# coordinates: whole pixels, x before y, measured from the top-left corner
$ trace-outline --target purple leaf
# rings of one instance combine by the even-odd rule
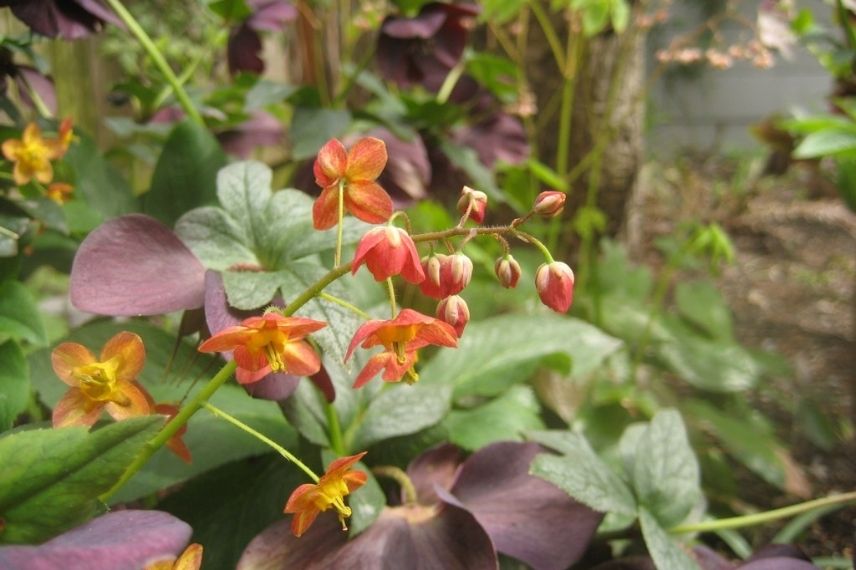
[[[22,101],[32,108],[35,108],[30,92],[31,89],[52,113],[56,114],[57,110],[57,98],[53,80],[32,67],[26,66],[18,66],[17,71],[16,82],[18,86]]]
[[[431,10],[426,10],[418,16],[414,18],[389,18],[382,24],[381,33],[389,36],[393,38],[404,39],[427,39],[432,37],[438,32],[445,22],[447,17],[445,11],[433,9]]]
[[[451,492],[476,518],[487,531],[499,551],[523,561],[537,570],[563,570],[578,560],[586,550],[603,516],[570,498],[564,491],[546,481],[529,474],[530,465],[535,455],[543,450],[535,443],[499,442],[483,448],[468,458],[462,465]]]
[[[246,20],[246,24],[256,31],[278,31],[287,23],[295,20],[298,15],[298,11],[291,3],[284,0],[251,0],[247,3],[255,12]]]
[[[333,513],[325,513],[320,515],[310,529],[300,538],[294,537],[290,529],[290,520],[282,520],[273,524],[253,539],[244,551],[237,565],[237,570],[278,569],[287,569],[318,570],[335,567],[326,563],[347,540],[347,534],[341,530],[336,517]]]
[[[79,39],[90,35],[101,29],[106,20],[118,24],[116,16],[97,0],[0,0],[0,6],[9,6],[16,17],[27,25],[35,32],[48,37],[55,37],[59,36],[65,39]]]
[[[228,130],[219,133],[217,137],[223,148],[229,154],[242,158],[249,158],[252,152],[261,146],[271,146],[283,143],[284,131],[282,124],[272,115],[264,111],[254,111],[246,121]]]
[[[229,71],[232,75],[242,72],[248,72],[260,74],[264,71],[264,63],[259,55],[262,49],[261,39],[258,32],[254,30],[245,22],[232,31],[229,38],[227,48],[227,59]]]
[[[0,547],[0,567],[19,570],[55,570],[59,568],[85,568],[89,570],[135,570],[155,561],[176,558],[190,539],[192,530],[189,525],[167,513],[155,511],[126,510],[106,514],[38,546],[22,546]]]
[[[463,459],[462,453],[456,446],[449,444],[444,444],[423,453],[410,463],[407,468],[407,473],[414,485],[419,503],[427,505],[438,503],[439,499],[435,491],[435,485],[445,490],[450,489],[458,472],[458,468]]]
[[[387,145],[389,160],[378,181],[390,194],[398,207],[405,207],[410,205],[413,201],[425,198],[431,181],[431,167],[426,148],[421,138],[417,135],[410,141],[402,140],[386,129],[376,129],[366,134],[383,140]]]
[[[810,562],[805,561],[792,558],[782,557],[773,557],[756,560],[737,567],[740,569],[747,570],[819,570],[819,568]]]
[[[505,113],[499,113],[487,120],[472,125],[468,125],[457,129],[453,133],[453,139],[460,145],[473,148],[477,153],[481,162],[490,168],[499,160],[512,164],[519,164],[527,159],[530,153],[530,149],[525,131],[519,119]]]
[[[346,544],[333,558],[329,567],[346,570],[358,570],[370,568],[385,568],[421,570],[496,570],[497,560],[490,538],[469,512],[453,505],[445,504],[438,511],[435,507],[413,506],[386,508],[373,525],[356,539]]]
[[[203,303],[205,269],[199,261],[171,230],[153,218],[138,213],[108,221],[91,233],[82,243],[75,257],[72,268],[70,294],[73,305],[81,310],[99,314],[118,316],[152,315],[201,307]]]

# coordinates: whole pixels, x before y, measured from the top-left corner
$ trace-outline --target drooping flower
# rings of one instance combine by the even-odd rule
[[[545,191],[540,193],[536,198],[533,207],[533,211],[538,215],[544,218],[551,218],[559,215],[563,211],[566,199],[566,193],[558,191]]]
[[[382,281],[394,275],[400,275],[409,282],[416,284],[423,282],[425,275],[419,261],[419,257],[415,244],[410,236],[405,230],[391,226],[371,228],[361,239],[356,250],[352,265],[352,274],[356,274],[360,266],[364,263],[377,281]]]
[[[46,190],[46,196],[56,203],[61,205],[69,201],[72,197],[74,188],[71,184],[60,182],[54,182],[49,184]]]
[[[500,284],[505,288],[515,288],[521,275],[521,269],[519,264],[510,253],[498,259],[495,264],[495,272]]]
[[[442,299],[460,293],[469,283],[472,277],[473,265],[471,260],[461,252],[450,255],[436,253],[424,259],[422,263],[422,268],[426,276],[424,280],[419,284],[421,292],[427,296],[437,299]]]
[[[537,270],[535,279],[536,289],[542,302],[554,311],[561,313],[567,312],[571,305],[573,300],[574,274],[570,267],[562,262],[543,263]]]
[[[247,318],[239,325],[223,329],[200,345],[197,349],[202,352],[221,352],[232,351],[237,366],[236,377],[239,383],[246,384],[255,382],[272,372],[284,372],[298,376],[308,376],[317,373],[320,369],[321,363],[318,355],[308,342],[303,339],[309,334],[325,327],[326,323],[302,317],[287,317],[272,312],[261,316]]]
[[[354,382],[354,388],[361,387],[383,370],[383,380],[387,382],[398,382],[407,374],[409,383],[418,381],[418,375],[413,368],[418,359],[417,350],[428,345],[451,347],[457,347],[457,336],[452,326],[438,319],[429,317],[411,309],[403,309],[393,320],[371,320],[362,325],[356,332],[349,346],[345,359],[349,359],[355,348],[359,345],[365,348],[381,345],[386,350],[371,357]]]
[[[186,463],[191,463],[192,459],[190,451],[182,439],[187,430],[187,424],[184,424],[168,441],[166,445],[172,452]],[[161,403],[163,404],[157,404],[154,408],[155,413],[168,416],[167,422],[171,421],[179,412],[179,407],[174,405]]]
[[[385,144],[382,140],[371,137],[361,138],[347,153],[344,146],[338,139],[331,139],[320,150],[313,167],[316,183],[323,189],[313,206],[313,224],[316,229],[323,230],[334,227],[338,221],[338,196],[340,184],[343,188],[344,208],[356,217],[369,223],[382,223],[391,217],[393,207],[391,198],[376,181],[383,170],[388,158]]]
[[[43,184],[49,184],[53,178],[53,168],[50,162],[63,156],[68,147],[66,140],[70,141],[70,135],[61,134],[59,139],[44,138],[38,126],[34,123],[30,123],[25,129],[20,140],[16,139],[9,139],[3,142],[2,151],[5,158],[14,163],[13,177],[16,184],[24,185],[34,178]]]
[[[136,380],[144,365],[145,351],[142,339],[134,333],[124,331],[115,335],[105,344],[98,359],[83,345],[71,342],[65,342],[56,347],[51,355],[53,368],[58,377],[71,387],[55,407],[53,413],[53,427],[76,426],[91,426],[96,422],[104,409],[116,420],[151,414],[153,406],[151,398],[145,390]]]
[[[192,543],[183,551],[177,559],[157,561],[146,566],[143,570],[200,570],[203,557],[203,545],[196,543]]]
[[[351,516],[351,508],[345,505],[344,498],[365,483],[367,479],[366,473],[352,470],[353,466],[363,458],[365,451],[355,455],[339,458],[330,463],[326,471],[315,484],[303,484],[293,491],[285,505],[284,512],[288,514],[294,514],[291,526],[292,533],[297,537],[302,536],[321,512],[325,511],[332,507],[337,511],[338,517],[343,530],[347,530],[345,519]]]
[[[107,21],[121,27],[122,23],[114,13],[100,0],[0,0],[0,7],[10,7],[13,14],[35,32],[48,37],[60,37],[64,39],[77,39],[85,37],[99,31]]]
[[[440,301],[437,307],[436,314],[439,319],[453,327],[458,337],[460,338],[470,319],[470,314],[468,306],[465,300],[457,295],[453,295]]]
[[[463,215],[469,210],[468,218],[478,224],[484,223],[484,221],[488,199],[487,195],[483,192],[464,186],[462,189],[460,198],[457,204],[458,211]]]

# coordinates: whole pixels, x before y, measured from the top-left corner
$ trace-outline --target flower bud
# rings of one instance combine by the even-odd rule
[[[533,207],[533,211],[540,216],[544,218],[551,218],[559,215],[563,210],[566,199],[566,194],[559,191],[544,191],[537,196]]]
[[[423,294],[433,298],[440,299],[460,293],[470,282],[473,269],[472,261],[465,255],[461,253],[456,253],[451,255],[435,254],[422,260],[422,268],[427,277],[419,285]]]
[[[417,284],[425,280],[425,275],[421,266],[415,244],[409,234],[402,229],[391,226],[381,226],[370,229],[363,237],[358,244],[353,261],[351,273],[355,274],[361,265],[365,264],[374,277],[376,281],[382,281],[392,276],[400,275],[409,282]]]
[[[498,259],[495,264],[495,272],[500,284],[505,288],[515,288],[521,275],[521,269],[519,263],[509,254]]]
[[[452,326],[455,330],[459,338],[462,336],[464,330],[470,319],[470,315],[467,303],[464,299],[456,295],[452,295],[440,301],[437,307],[436,314],[437,318]]]
[[[537,291],[542,302],[554,311],[561,313],[567,312],[573,302],[574,273],[568,265],[562,262],[543,263],[536,272],[535,283]]]
[[[488,199],[486,193],[475,190],[465,185],[461,192],[461,196],[457,204],[457,208],[461,215],[465,215],[472,202],[472,206],[470,209],[469,218],[478,224],[483,223],[485,216]]]

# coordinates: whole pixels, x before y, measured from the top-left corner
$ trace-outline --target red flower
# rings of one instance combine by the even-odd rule
[[[453,295],[444,299],[438,304],[436,312],[437,318],[450,325],[454,328],[459,339],[462,335],[464,330],[470,319],[470,315],[467,303],[464,299],[457,295]]]
[[[386,145],[382,140],[371,137],[361,138],[347,153],[340,140],[331,139],[320,150],[313,167],[316,183],[323,189],[313,206],[313,224],[316,229],[325,230],[334,227],[338,221],[338,195],[340,183],[343,188],[345,209],[359,219],[371,223],[381,223],[389,219],[393,209],[392,200],[376,180],[383,170],[387,161]]]
[[[544,191],[537,196],[534,203],[533,210],[535,213],[544,218],[551,218],[559,215],[563,211],[566,199],[566,193],[558,191]]]
[[[457,204],[457,208],[461,215],[465,214],[469,207],[470,211],[468,218],[479,224],[483,223],[485,216],[488,199],[487,195],[483,192],[475,190],[465,185],[461,192],[461,196]]]
[[[361,387],[383,370],[383,380],[389,382],[398,382],[407,374],[411,383],[419,379],[413,368],[418,359],[417,350],[428,345],[457,347],[457,336],[453,327],[442,321],[432,318],[410,309],[403,309],[394,320],[371,320],[361,326],[356,332],[350,344],[345,359],[349,358],[358,345],[367,348],[380,345],[384,347],[384,351],[371,357],[355,381],[354,388]]]
[[[519,264],[514,258],[510,254],[498,259],[495,264],[495,273],[501,285],[506,288],[515,288],[521,275],[521,269]]]
[[[443,299],[451,295],[457,295],[468,285],[471,279],[473,268],[472,261],[465,255],[461,253],[456,253],[452,255],[435,254],[423,260],[422,267],[426,277],[420,284],[420,290],[427,296],[437,299]]]
[[[224,352],[233,350],[237,366],[236,377],[239,383],[246,384],[256,382],[271,372],[282,372],[297,376],[309,376],[319,372],[321,364],[319,356],[304,338],[309,334],[325,327],[326,323],[306,318],[296,317],[286,317],[276,313],[269,313],[262,316],[251,317],[246,319],[239,325],[226,328],[202,343],[197,350],[204,352]]]
[[[537,269],[535,281],[537,291],[542,302],[547,306],[557,312],[563,313],[568,311],[572,303],[573,299],[574,273],[568,265],[562,262],[553,262],[543,264]]]
[[[104,408],[116,421],[150,414],[152,410],[152,399],[141,385],[136,382],[136,378],[143,368],[145,357],[145,349],[141,338],[136,334],[124,331],[111,338],[102,350],[98,361],[85,346],[71,342],[61,343],[51,354],[52,366],[58,377],[71,387],[53,410],[53,427],[83,426],[91,426],[96,422]]]
[[[363,237],[358,245],[352,265],[352,275],[356,272],[364,262],[377,281],[382,281],[394,275],[401,275],[409,282],[417,284],[425,280],[425,275],[421,266],[415,244],[410,236],[402,229],[390,226],[372,228]]]
[[[285,506],[284,513],[295,513],[291,527],[293,534],[298,537],[302,536],[315,520],[319,513],[328,510],[331,506],[337,510],[343,530],[347,530],[344,519],[351,515],[352,511],[344,502],[344,497],[363,485],[367,479],[367,475],[361,471],[351,471],[351,467],[358,462],[366,453],[365,451],[356,455],[339,458],[330,463],[325,473],[316,484],[303,484],[293,491]]]

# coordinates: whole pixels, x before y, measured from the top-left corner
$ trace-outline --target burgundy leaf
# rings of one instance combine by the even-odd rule
[[[237,570],[257,570],[261,569],[272,570],[283,569],[319,570],[336,567],[326,563],[347,540],[347,534],[341,530],[336,517],[333,513],[322,513],[308,531],[300,538],[294,537],[291,531],[291,520],[283,520],[276,522],[254,538],[244,551],[237,565]]]
[[[520,121],[516,118],[504,113],[499,113],[488,119],[478,123],[458,128],[453,133],[453,139],[462,146],[473,148],[478,154],[480,162],[489,167],[499,160],[512,164],[519,164],[528,158],[530,150],[525,131]]]
[[[246,20],[246,24],[256,31],[278,31],[287,23],[295,20],[298,15],[297,9],[290,3],[284,0],[249,0],[248,5],[254,10],[253,14]]]
[[[16,17],[27,25],[35,32],[48,37],[55,37],[59,36],[65,39],[79,39],[90,35],[100,30],[105,21],[118,23],[117,17],[98,0],[0,0],[0,6],[9,6]]]
[[[378,180],[379,184],[389,193],[395,202],[397,207],[408,207],[413,201],[425,198],[431,181],[431,167],[426,148],[422,140],[418,135],[409,141],[402,140],[386,129],[375,129],[366,134],[381,139],[386,143],[389,159],[386,167]]]
[[[756,560],[742,565],[737,568],[747,570],[819,570],[819,568],[810,562],[786,557],[770,557]]]
[[[227,153],[240,158],[249,158],[252,152],[261,146],[274,146],[282,143],[284,135],[284,129],[279,120],[271,114],[264,111],[254,111],[246,121],[226,131],[219,133],[217,137],[223,148]]]
[[[444,444],[424,452],[409,464],[407,468],[407,473],[414,485],[419,503],[425,505],[436,504],[439,500],[435,491],[435,486],[445,490],[450,489],[458,472],[458,468],[463,459],[462,453],[456,446],[449,444]]]
[[[769,544],[755,551],[747,561],[750,562],[766,558],[792,558],[810,562],[811,560],[801,549],[793,545],[787,544]]]
[[[450,491],[476,518],[489,534],[499,552],[512,556],[528,564],[537,570],[563,570],[578,560],[588,547],[603,516],[570,498],[565,492],[548,482],[529,474],[530,465],[535,455],[543,450],[535,443],[499,442],[481,449],[464,462]]]
[[[26,66],[18,66],[17,71],[16,81],[23,102],[32,108],[35,108],[30,92],[32,90],[52,113],[56,114],[57,110],[57,98],[53,80],[32,67]]]
[[[229,71],[232,75],[242,72],[248,72],[260,74],[264,71],[264,63],[259,55],[262,49],[261,39],[258,33],[245,22],[232,31],[229,38],[227,48],[227,60]]]
[[[38,546],[20,546],[0,547],[0,567],[19,570],[55,570],[59,568],[97,570],[139,569],[150,563],[160,560],[176,558],[190,539],[192,530],[189,525],[167,513],[154,511],[125,510],[106,514]]]
[[[381,33],[389,36],[393,38],[404,39],[428,39],[435,35],[440,29],[445,22],[447,17],[445,11],[434,9],[429,10],[424,10],[420,15],[415,18],[409,18],[393,17],[389,18],[382,24]]]
[[[138,213],[105,222],[83,241],[74,259],[71,274],[70,294],[73,305],[81,310],[100,314],[118,316],[153,315],[200,307],[203,303],[205,269],[199,261],[171,230],[153,218]]]

